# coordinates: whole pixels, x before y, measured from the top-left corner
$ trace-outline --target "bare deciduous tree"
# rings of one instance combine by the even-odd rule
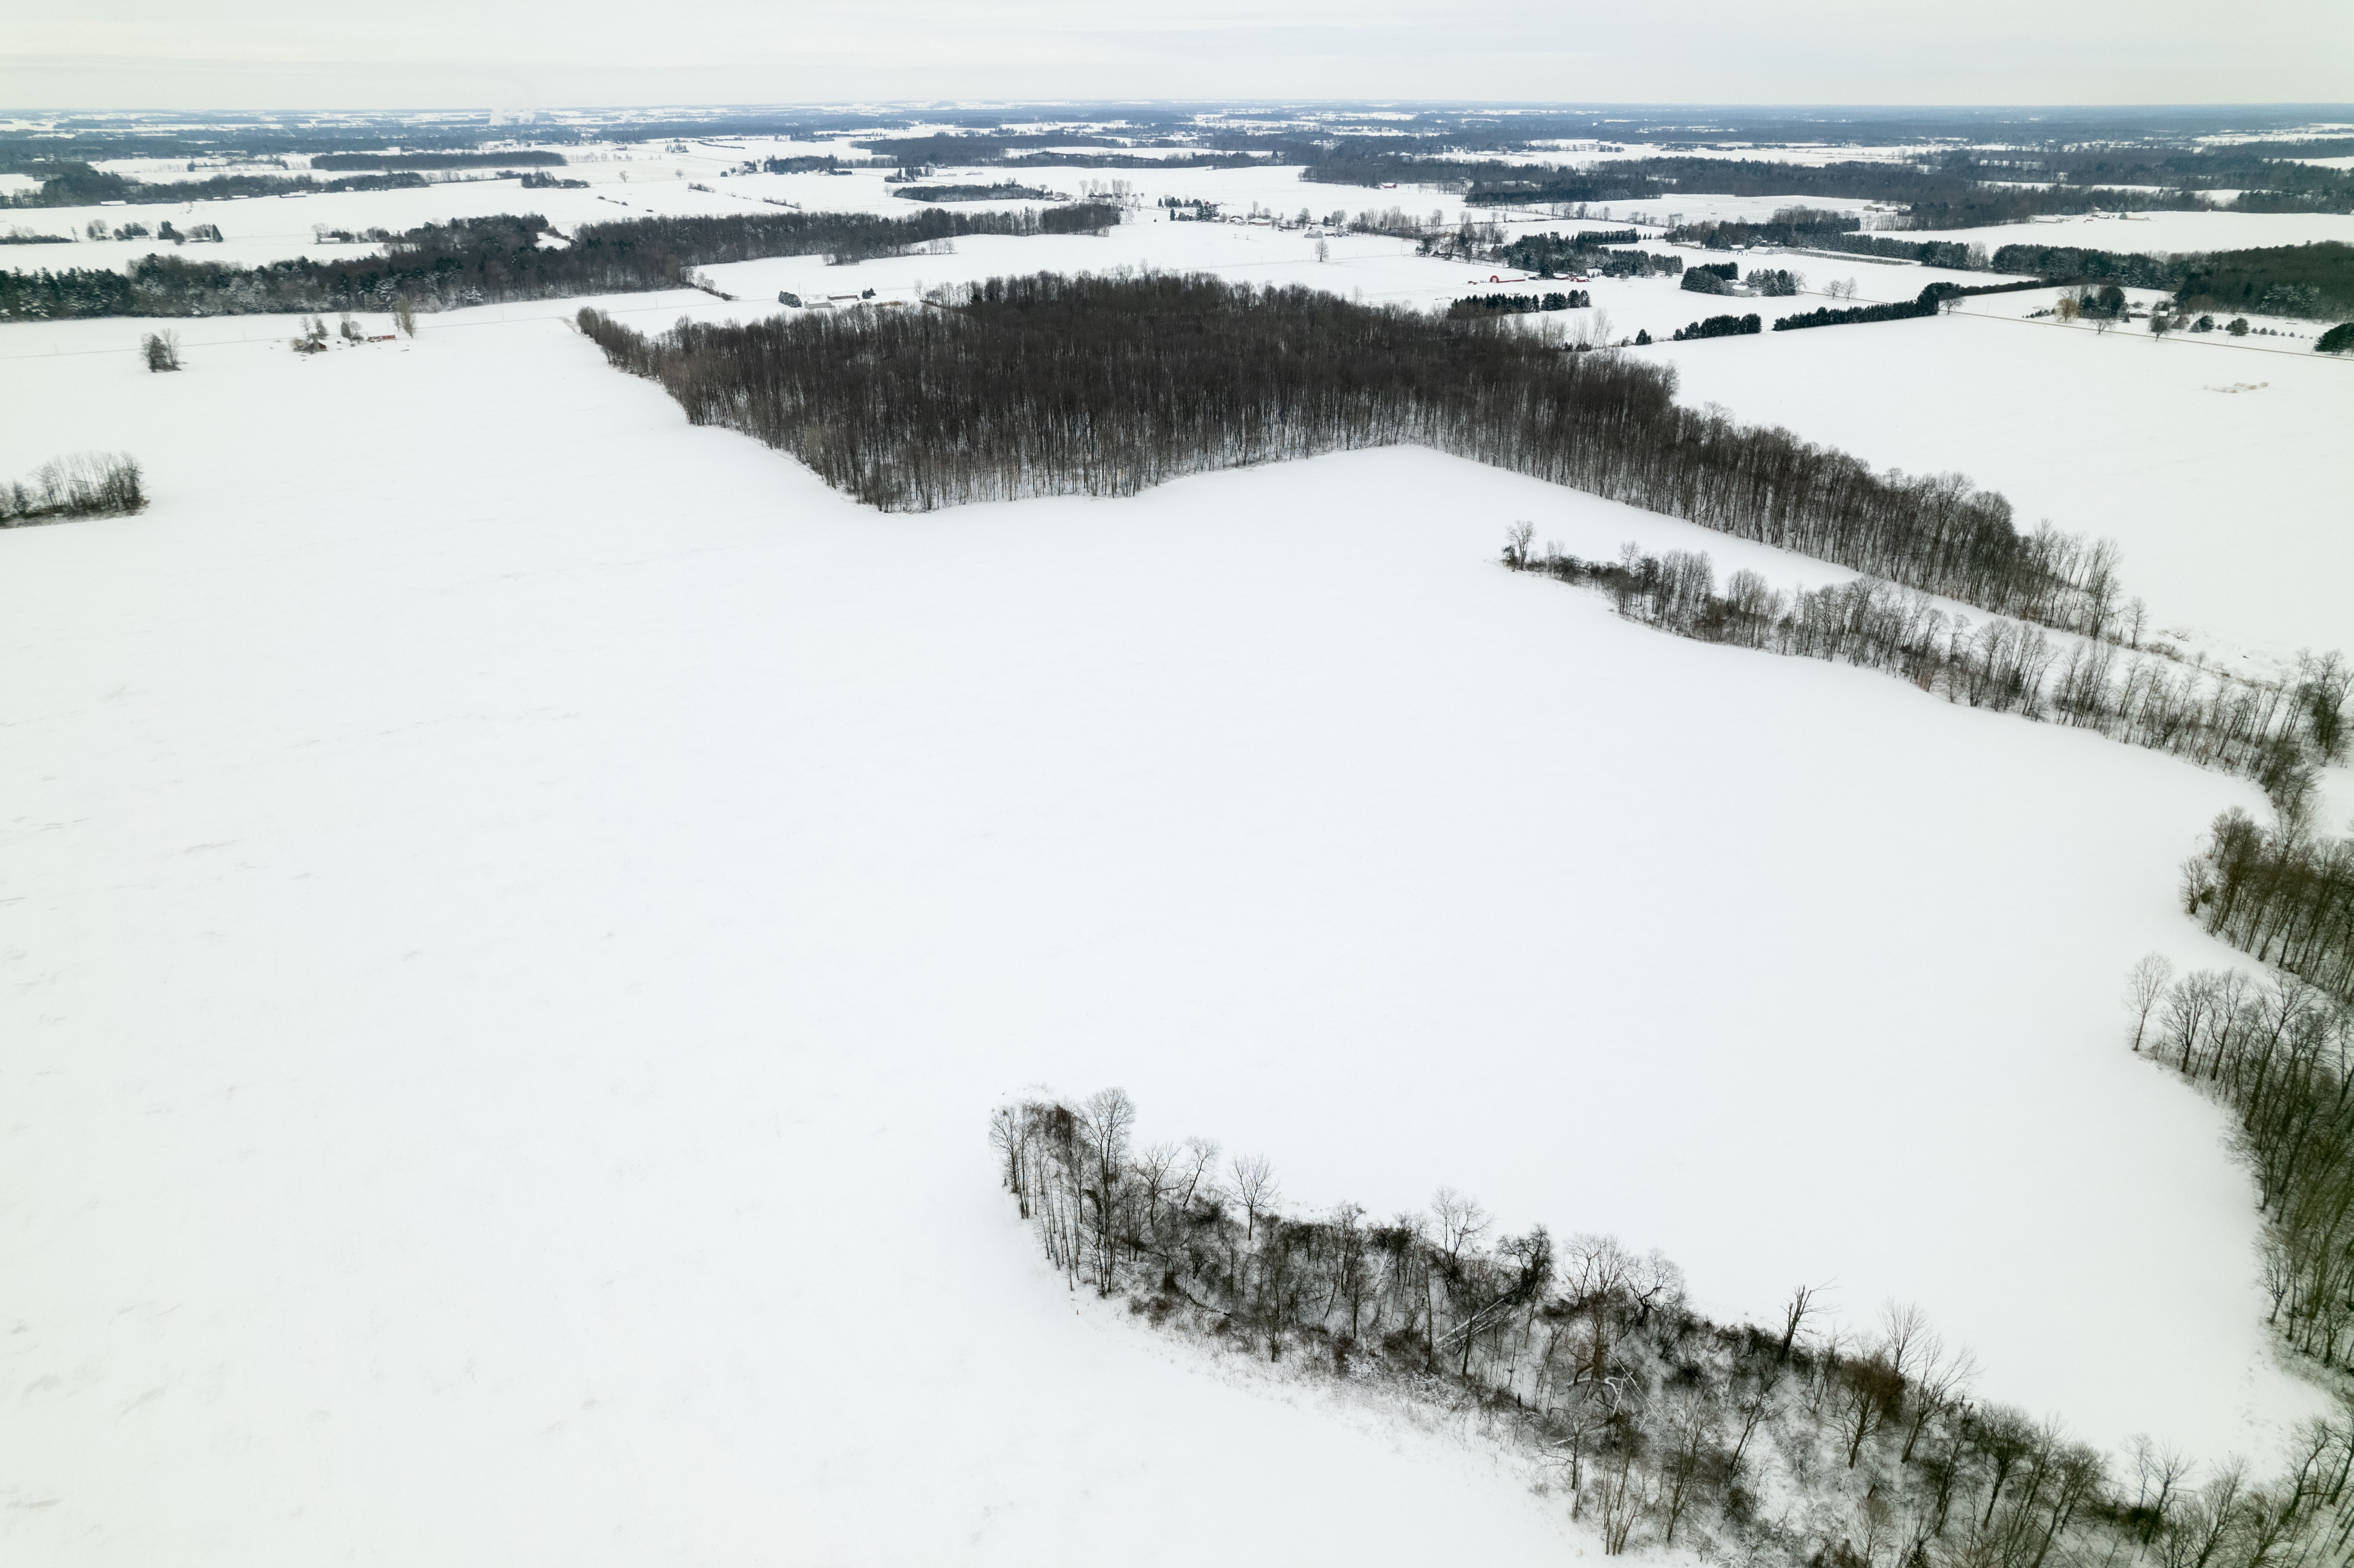
[[[1246,1240],[1254,1239],[1258,1216],[1280,1199],[1271,1160],[1264,1155],[1237,1156],[1232,1162],[1235,1196],[1245,1208],[1246,1221]]]

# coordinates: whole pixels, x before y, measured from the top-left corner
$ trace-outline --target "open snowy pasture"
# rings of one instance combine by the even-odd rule
[[[144,515],[0,534],[0,1544],[25,1563],[998,1563],[1318,1559],[1538,1561],[1598,1548],[1481,1450],[1244,1377],[1066,1297],[996,1188],[985,1118],[1009,1094],[1126,1086],[1150,1140],[1199,1132],[1275,1157],[1291,1202],[1405,1209],[1452,1182],[1521,1226],[1612,1232],[1679,1260],[1706,1309],[1762,1317],[1806,1280],[1861,1327],[1887,1298],[1916,1300],[1987,1365],[1982,1387],[2109,1446],[2146,1430],[2202,1455],[2255,1451],[2318,1401],[2270,1360],[2255,1280],[2253,1198],[2214,1109],[2124,1048],[2117,986],[2152,947],[2189,968],[2232,959],[2174,913],[2174,865],[2246,784],[2089,736],[1949,706],[1882,675],[1677,641],[1614,619],[1605,600],[1494,565],[1511,520],[1590,556],[1631,537],[1799,578],[1802,565],[1560,489],[1408,449],[1196,478],[1127,501],[1054,500],[889,517],[854,506],[780,454],[684,419],[551,315],[430,317],[415,343],[297,355],[227,337],[161,376],[94,340],[135,322],[11,327],[0,407],[9,472],[84,446],[136,452],[156,499]]]
[[[2318,212],[2287,213],[2249,213],[2221,211],[2156,211],[2097,217],[2068,217],[1948,230],[1920,231],[1919,238],[1986,246],[1990,252],[2007,245],[2022,244],[2157,255],[2258,249],[2332,240],[2354,243],[2354,216]]]
[[[1907,471],[1957,471],[2009,496],[2026,526],[2046,517],[2065,530],[2120,541],[2126,590],[2147,599],[2157,628],[2188,646],[2267,671],[2297,650],[2354,647],[2354,542],[2332,459],[2354,422],[2354,363],[2313,353],[2309,340],[2180,334],[2153,340],[2143,324],[2105,334],[2024,316],[2051,303],[2052,291],[1967,299],[1954,316],[1664,345],[1648,351],[1675,359],[1685,400],[1719,402],[1746,419],[1772,422]],[[1859,268],[1870,297],[1879,270]],[[1894,380],[1902,395],[1875,395]]]

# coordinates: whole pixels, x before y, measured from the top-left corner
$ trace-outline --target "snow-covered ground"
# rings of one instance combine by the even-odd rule
[[[2300,647],[2354,649],[2354,533],[2325,474],[2354,417],[2354,361],[2311,352],[2315,323],[2250,318],[2304,338],[2178,334],[2156,342],[2142,323],[2106,334],[2024,317],[2051,302],[2051,291],[1969,299],[1955,316],[1659,346],[1679,366],[1683,398],[1722,403],[1744,418],[1784,423],[1808,436],[1912,471],[1959,471],[2009,497],[2026,525],[2044,517],[2071,531],[2118,539],[2128,591],[2146,597],[2158,624],[2187,644],[2257,669],[2272,669]],[[1859,395],[1893,374],[1902,376],[1902,396]],[[1859,269],[1871,297],[1877,270]]]
[[[293,356],[281,322],[209,323],[179,376],[140,371],[122,321],[11,327],[0,335],[0,469],[85,446],[136,450],[157,498],[145,516],[0,533],[0,1166],[1,1543],[27,1563],[862,1562],[1151,1562],[1589,1553],[1551,1502],[1471,1452],[1232,1382],[1148,1334],[1070,1308],[993,1190],[985,1113],[1023,1086],[1129,1087],[1153,1139],[1200,1131],[1278,1157],[1294,1202],[1403,1208],[1452,1181],[1522,1224],[1611,1230],[1678,1258],[1711,1310],[1764,1315],[1793,1283],[1823,1281],[1858,1323],[1890,1296],[1920,1301],[1987,1363],[1984,1387],[2109,1445],[2147,1430],[2202,1454],[2254,1449],[2316,1398],[2270,1362],[2253,1268],[2253,1197],[2213,1108],[2124,1051],[2115,991],[2140,952],[2231,962],[2173,912],[2173,865],[2245,784],[2081,734],[1946,706],[1882,675],[1681,642],[1614,620],[1603,600],[1493,566],[1512,518],[1588,555],[1633,536],[1797,577],[1801,564],[1562,490],[1410,450],[1198,478],[1127,502],[1051,501],[885,518],[605,366],[547,308],[430,317],[417,342]],[[1817,356],[1784,368],[1854,386],[1880,334],[1948,331],[2084,353],[2177,353],[1992,323],[1926,322],[1701,345]],[[701,295],[612,301],[664,321]]]
[[[2064,246],[2124,253],[2178,254],[2306,244],[2326,239],[2354,243],[2354,216],[2323,213],[2155,212],[2101,217],[2071,217],[1963,229],[1901,232],[1893,237],[1986,245],[1990,251],[2012,244]]]

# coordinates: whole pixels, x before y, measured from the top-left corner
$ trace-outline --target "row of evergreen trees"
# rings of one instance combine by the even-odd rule
[[[1636,245],[1642,238],[1637,229],[1578,231],[1565,237],[1557,231],[1522,236],[1505,242],[1497,252],[1498,259],[1512,268],[1536,272],[1542,279],[1572,272],[1584,273],[1604,262],[1603,252],[1609,247]]]
[[[1763,330],[1759,314],[1752,313],[1744,315],[1718,314],[1702,319],[1673,333],[1673,341],[1683,342],[1726,336],[1757,334]]]
[[[2118,609],[2114,552],[2048,528],[2020,533],[2007,502],[1956,477],[1884,474],[1846,453],[1675,402],[1673,369],[1625,355],[1564,353],[1559,341],[1499,319],[1443,319],[1402,307],[1363,304],[1302,287],[1262,289],[1196,274],[1119,278],[1040,274],[939,291],[924,312],[815,313],[726,326],[689,323],[651,338],[589,310],[579,322],[619,367],[660,380],[696,423],[731,426],[799,456],[830,483],[884,509],[907,510],[1055,493],[1127,494],[1188,472],[1407,441],[1474,459],[2047,624],[2095,632],[2113,629]]]
[[[1077,202],[1038,210],[966,213],[927,209],[894,218],[857,213],[779,211],[707,217],[659,217],[581,226],[562,244],[545,217],[533,215],[462,219],[415,228],[387,241],[383,255],[314,260],[303,258],[252,268],[158,254],[140,259],[127,273],[102,269],[0,272],[0,322],[115,315],[176,316],[389,310],[404,300],[412,310],[432,311],[474,304],[687,287],[699,267],[775,256],[824,254],[844,262],[904,252],[921,244],[969,236],[1095,233],[1119,221],[1116,207]]]
[[[1118,1089],[1076,1104],[1037,1099],[998,1110],[991,1126],[1004,1185],[1070,1288],[1125,1298],[1139,1320],[1302,1377],[1381,1387],[1434,1410],[1480,1413],[1490,1432],[1540,1468],[1540,1493],[1563,1496],[1611,1556],[1650,1545],[1773,1568],[2048,1568],[2075,1563],[2180,1568],[2275,1568],[2339,1560],[2354,1532],[2354,1427],[2344,1417],[2310,1422],[2295,1436],[2293,1468],[2270,1485],[2253,1488],[2232,1467],[2193,1486],[2181,1461],[2145,1445],[2126,1473],[2059,1427],[1972,1394],[1973,1359],[1944,1345],[1917,1309],[1891,1307],[1873,1331],[1850,1334],[1820,1325],[1812,1292],[1798,1290],[1776,1324],[1718,1322],[1695,1310],[1676,1265],[1601,1235],[1500,1234],[1478,1202],[1442,1188],[1428,1210],[1379,1218],[1347,1202],[1313,1215],[1284,1206],[1271,1163],[1261,1157],[1223,1161],[1214,1142],[1137,1144],[1137,1107]]]
[[[1590,308],[1591,299],[1589,291],[1574,289],[1564,291],[1546,291],[1541,295],[1494,293],[1455,300],[1449,306],[1448,316],[1458,319],[1489,315],[1526,313]]]

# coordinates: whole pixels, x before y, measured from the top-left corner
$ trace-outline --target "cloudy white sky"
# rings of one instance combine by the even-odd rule
[[[2120,5],[2081,0],[2000,0],[1956,7],[1850,0],[1640,0],[1605,6],[1443,5],[1427,0],[913,0],[871,5],[791,0],[706,0],[672,6],[613,0],[406,0],[393,5],[319,0],[71,0],[0,21],[0,108],[491,108],[964,98],[1407,98],[1593,101],[2022,104],[2339,102],[2354,100],[2354,0],[2250,0],[2225,12],[2177,0]]]

